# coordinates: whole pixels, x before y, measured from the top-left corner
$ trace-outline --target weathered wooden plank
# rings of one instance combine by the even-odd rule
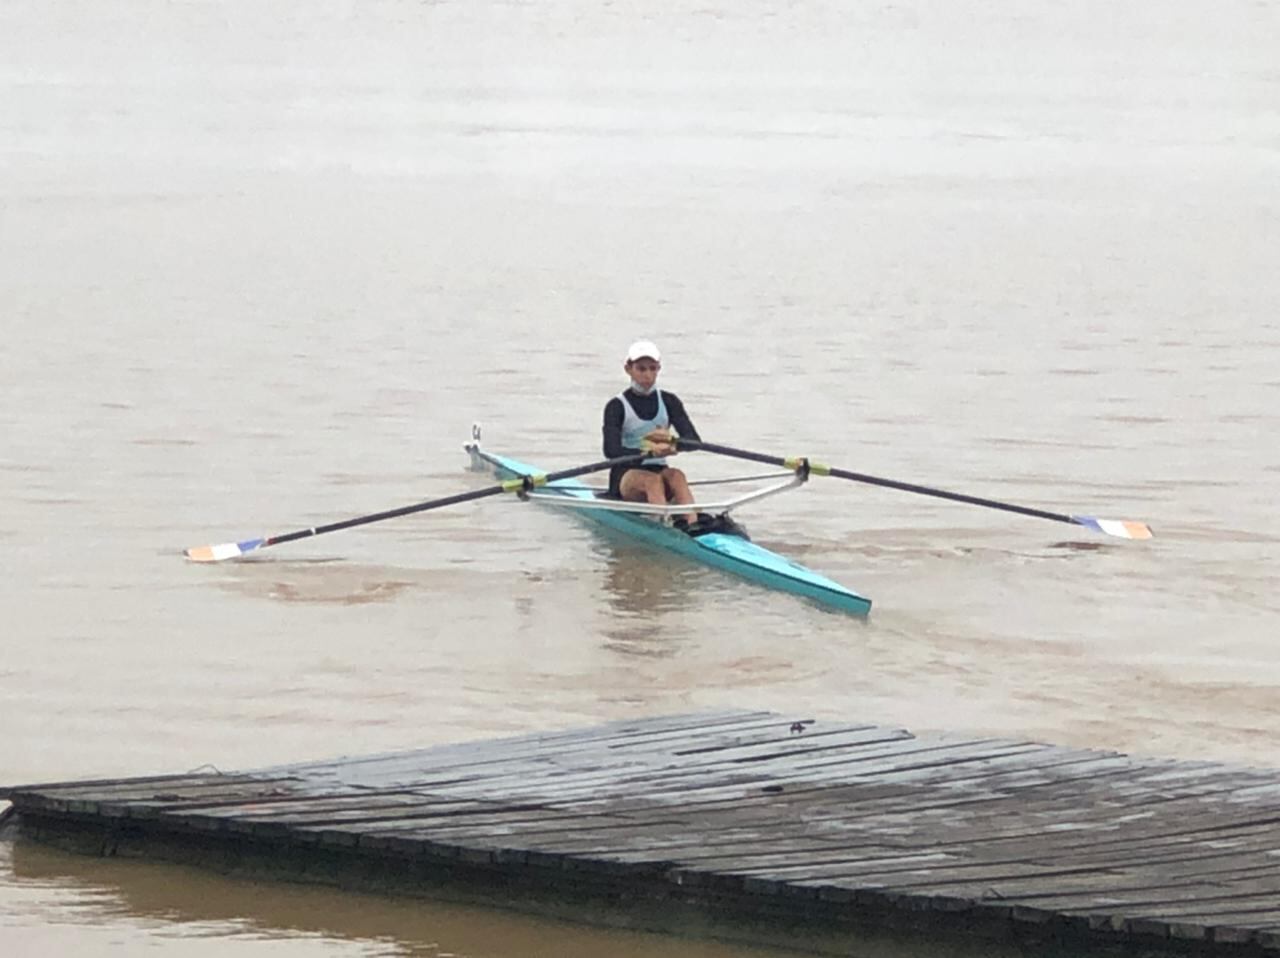
[[[675,741],[694,741],[700,735],[727,734],[735,730],[765,727],[776,728],[789,721],[773,713],[733,711],[700,717],[696,715],[650,720],[624,720],[589,729],[573,729],[558,733],[537,733],[513,738],[440,746],[413,751],[361,757],[342,757],[323,761],[273,767],[259,770],[262,775],[296,775],[308,781],[336,776],[348,785],[395,783],[397,774],[430,768],[436,774],[525,760],[533,752],[547,759],[557,756],[567,759],[585,752],[600,752],[627,747],[637,749],[647,745]]]
[[[1184,908],[1170,908],[1166,914],[1162,909],[1151,916],[1166,921],[1176,921],[1180,923],[1211,926],[1228,925],[1243,926],[1263,930],[1280,929],[1280,909],[1274,908],[1274,900],[1266,906],[1256,909],[1244,907],[1232,910],[1197,911]]]
[[[135,777],[74,780],[35,783],[19,786],[24,791],[48,793],[66,791],[89,790],[95,792],[121,787],[156,788],[167,783],[180,784],[185,782],[217,780],[229,777],[244,778],[255,778],[254,773],[241,772],[226,774],[220,772],[206,773],[197,773],[193,772]],[[18,786],[5,786],[4,790],[6,794],[19,788]]]
[[[918,797],[923,794],[943,796],[932,801],[935,807],[950,807],[966,803],[986,803],[996,796],[979,788],[971,788],[962,794],[942,789],[934,793],[926,793],[921,790],[932,785],[968,785],[999,774],[999,770],[984,769],[973,775],[961,775],[952,766],[957,762],[970,760],[968,755],[957,755],[953,762],[938,764],[947,770],[936,775],[936,779],[905,783],[884,784],[879,774],[889,770],[882,768],[869,768],[864,775],[851,776],[838,772],[825,772],[821,775],[774,774],[771,783],[781,786],[791,796],[803,794],[806,785],[815,791],[828,795],[836,794],[831,789],[841,783],[864,777],[869,781],[877,782],[875,795],[881,800],[898,801],[905,797]],[[994,747],[1001,748],[1005,762],[1025,760],[1021,746],[1004,743]],[[719,797],[686,796],[681,804],[696,802],[706,804],[721,802]],[[988,756],[992,747],[970,744],[967,749],[988,748]],[[612,795],[602,800],[612,800]]]
[[[469,807],[483,804],[469,799],[430,799],[414,792],[389,790],[370,792],[362,791],[324,794],[315,792],[267,796],[249,800],[233,797],[224,800],[175,803],[167,807],[180,808],[186,811],[206,811],[211,814],[236,815],[247,817],[264,817],[320,815],[327,813],[342,814],[364,810],[403,809],[419,805]]]
[[[1087,872],[1095,871],[1115,874],[1122,870],[1159,871],[1164,865],[1204,865],[1223,860],[1238,860],[1240,854],[1235,849],[1197,848],[1174,848],[1166,851],[1135,849],[1126,855],[1097,859],[1079,859],[1067,854],[1054,854],[1048,849],[1027,849],[1025,854],[993,854],[997,849],[983,844],[980,835],[971,845],[944,849],[924,842],[923,847],[933,848],[956,863],[956,868],[1016,866],[1034,868],[1062,868]],[[787,866],[773,858],[763,862],[753,856],[749,861],[751,867],[758,870],[770,870],[776,874],[787,870],[798,871],[809,869],[812,877],[866,872],[865,863],[858,861],[843,863],[836,851],[830,855],[807,853],[794,865]],[[935,869],[915,881],[910,881],[906,875],[894,882],[895,887],[906,887],[913,884],[932,886],[945,876],[946,869]],[[713,863],[720,868],[736,868],[735,863],[717,858]]]
[[[529,814],[525,809],[535,807],[516,804],[504,806],[500,803],[476,802],[453,802],[433,804],[406,803],[389,803],[343,808],[329,808],[295,812],[285,808],[274,808],[270,810],[255,810],[253,806],[229,806],[199,809],[195,813],[211,819],[222,819],[287,828],[341,823],[358,826],[388,821],[448,822],[463,818],[496,814],[518,815]],[[174,809],[188,814],[184,809]]]
[[[114,817],[145,817],[159,810],[183,803],[218,796],[235,801],[244,801],[284,793],[293,784],[288,780],[239,778],[221,780],[204,784],[162,785],[159,790],[150,786],[139,788],[121,786],[115,783],[99,794],[89,790],[79,791],[59,788],[47,793],[25,787],[13,791],[15,802],[33,810],[83,814],[108,814]]]
[[[535,746],[550,748],[563,744],[610,744],[674,734],[683,735],[692,731],[724,729],[740,726],[765,725],[773,726],[785,721],[783,717],[768,711],[729,709],[719,711],[697,712],[656,717],[620,719],[589,726],[576,726],[556,731],[535,731],[528,734],[436,745],[419,749],[353,756],[340,756],[329,759],[288,764],[259,770],[264,773],[275,773],[284,770],[300,772],[316,769],[341,769],[344,776],[358,775],[362,768],[373,765],[419,762],[426,757],[445,765],[454,756],[470,756],[478,753],[503,754],[524,752]]]
[[[684,802],[695,795],[704,798],[721,798],[744,795],[753,786],[779,784],[779,771],[762,764],[746,765],[722,762],[675,769],[656,776],[650,769],[638,768],[604,777],[594,768],[575,774],[522,775],[509,785],[499,782],[471,782],[432,787],[435,792],[462,792],[479,797],[489,791],[517,788],[520,794],[543,801],[577,801],[589,794],[597,799],[640,792],[646,801],[659,801],[667,798]],[[1024,743],[983,743],[967,747],[956,746],[956,753],[945,760],[935,759],[921,763],[901,763],[876,770],[877,779],[893,781],[897,775],[907,776],[918,765],[952,765],[994,760],[1003,755],[1014,755],[1033,747]],[[847,781],[848,777],[829,772],[828,781]],[[817,776],[808,776],[804,780],[817,781]]]
[[[1098,803],[1091,806],[1078,803],[1073,795],[1049,795],[1030,800],[1020,796],[934,801],[925,791],[926,801],[921,801],[922,790],[835,788],[828,790],[788,790],[784,799],[819,815],[829,810],[867,822],[878,815],[877,828],[888,827],[895,816],[918,823],[922,815],[943,811],[949,816],[971,807],[998,821],[1004,820],[1011,837],[1039,833],[1046,829],[1069,831],[1096,829],[1118,831],[1128,828],[1141,837],[1144,832],[1132,824],[1132,815],[1141,814],[1164,829],[1171,827],[1161,814],[1164,810],[1180,813],[1177,822],[1187,821],[1182,809],[1191,803],[1195,809],[1204,806],[1200,797],[1183,797],[1152,794],[1123,803]],[[1220,811],[1222,827],[1229,827],[1236,821],[1258,821],[1253,812],[1230,818]],[[1031,832],[1026,820],[1038,818]],[[1233,808],[1217,802],[1212,808]],[[838,801],[832,802],[827,795],[837,796]]]
[[[1145,916],[1186,920],[1188,916],[1195,915],[1217,921],[1235,920],[1246,912],[1267,921],[1280,920],[1280,882],[1273,880],[1264,884],[1250,883],[1237,888],[1224,889],[1220,886],[1201,884],[1170,885],[1159,890],[1161,894],[1153,894],[1151,889],[1118,889],[1101,892],[1098,897],[1111,909],[1121,905],[1128,911]],[[1060,899],[1045,897],[1036,902],[1036,906],[1073,914],[1089,908],[1077,897]]]
[[[53,785],[42,784],[22,786],[22,791],[54,799],[73,800],[88,797],[98,800],[128,800],[160,794],[172,794],[183,796],[209,791],[214,793],[237,788],[255,788],[265,781],[279,782],[288,781],[273,777],[262,777],[238,773],[236,774],[189,775],[127,779],[117,779],[101,782],[61,783]]]
[[[664,776],[691,778],[707,777],[716,771],[735,772],[744,766],[761,760],[749,750],[765,748],[787,755],[788,749],[807,750],[812,747],[788,743],[787,738],[777,738],[771,742],[746,745],[742,753],[725,757],[722,753],[734,746],[720,742],[715,749],[703,748],[697,752],[698,758],[682,760],[665,748],[630,749],[606,753],[588,752],[576,756],[577,764],[568,767],[555,760],[557,756],[538,754],[510,757],[500,761],[476,761],[467,766],[473,769],[482,769],[484,773],[462,777],[454,774],[460,766],[450,766],[444,770],[433,767],[432,774],[403,779],[399,786],[420,789],[480,792],[487,789],[532,791],[538,785],[561,787],[575,781],[584,790],[594,791],[601,784],[623,787],[629,779],[620,779],[618,770],[626,770],[639,779]],[[836,744],[858,744],[900,737],[901,733],[855,726],[831,732],[826,740],[829,748]]]

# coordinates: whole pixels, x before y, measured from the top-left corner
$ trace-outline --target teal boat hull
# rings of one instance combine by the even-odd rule
[[[871,607],[871,600],[822,575],[739,536],[725,533],[711,533],[695,537],[644,515],[608,509],[573,508],[574,514],[652,546],[671,552],[764,586],[808,599],[824,607],[859,616],[867,616]],[[543,474],[542,469],[468,445],[472,458],[472,468],[489,472],[500,480]],[[595,499],[595,490],[578,480],[572,479],[552,483],[539,488],[539,493],[551,493],[585,499]]]

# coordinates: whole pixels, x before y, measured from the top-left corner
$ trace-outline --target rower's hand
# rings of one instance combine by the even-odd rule
[[[653,430],[644,437],[645,441],[649,444],[648,449],[651,455],[661,457],[675,455],[678,451],[673,437],[669,429],[661,427]]]

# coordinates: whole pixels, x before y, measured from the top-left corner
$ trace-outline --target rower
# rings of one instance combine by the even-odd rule
[[[684,472],[667,464],[667,457],[677,454],[673,431],[678,438],[698,440],[699,436],[681,401],[675,394],[657,389],[656,382],[661,366],[660,350],[651,341],[640,340],[632,344],[626,353],[624,368],[630,379],[629,387],[605,405],[603,419],[603,446],[605,457],[616,458],[647,451],[657,456],[639,464],[615,467],[610,471],[609,495],[623,500],[661,504],[692,504],[694,500]],[[686,528],[698,518],[693,511],[673,521],[676,526]]]

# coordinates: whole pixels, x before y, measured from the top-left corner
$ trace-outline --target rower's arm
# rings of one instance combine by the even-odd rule
[[[603,420],[603,451],[606,458],[612,459],[635,454],[642,450],[636,449],[630,449],[623,446],[622,437],[622,430],[624,418],[624,412],[621,399],[615,396],[605,406]]]
[[[697,441],[701,438],[688,415],[680,399],[667,392],[665,396],[670,423],[680,438]]]

